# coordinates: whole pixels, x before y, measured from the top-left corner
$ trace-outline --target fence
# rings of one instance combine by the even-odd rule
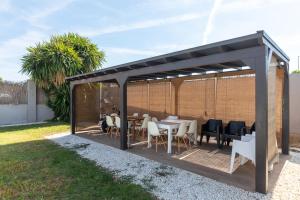
[[[36,87],[33,81],[28,81],[19,83],[11,82],[0,82],[0,125],[17,124],[39,122],[44,121],[50,119],[54,117],[54,113],[46,104],[47,98],[45,94],[42,89]]]

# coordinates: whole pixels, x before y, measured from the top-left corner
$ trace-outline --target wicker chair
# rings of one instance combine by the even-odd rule
[[[223,146],[226,139],[227,145],[228,147],[230,143],[233,139],[237,140],[241,140],[241,136],[246,134],[247,132],[246,126],[244,121],[230,121],[225,128],[225,130],[223,134],[222,135],[222,146]]]
[[[204,135],[206,136],[207,142],[208,144],[209,142],[210,137],[216,137],[218,147],[220,147],[220,135],[223,131],[223,127],[222,120],[210,119],[206,122],[207,123],[202,125],[200,141],[200,145],[202,144],[202,140]]]

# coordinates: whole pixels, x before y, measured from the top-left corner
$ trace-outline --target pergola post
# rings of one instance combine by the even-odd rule
[[[288,155],[289,153],[289,68],[287,63],[284,69],[283,86],[283,90],[282,113],[282,141],[281,145],[282,149],[282,153]]]
[[[255,148],[256,156],[255,181],[255,191],[262,193],[266,193],[268,186],[268,83],[268,60],[269,52],[267,47],[263,47],[262,57],[256,57],[255,76],[255,84],[256,92],[255,96],[256,110],[256,150]]]
[[[119,89],[119,105],[121,126],[120,129],[120,149],[125,150],[128,148],[127,141],[127,130],[128,126],[127,115],[127,77],[122,76],[118,78],[117,79],[120,88]]]
[[[71,133],[74,134],[75,134],[76,116],[75,113],[76,96],[75,98],[75,85],[71,83],[70,84],[70,117]]]

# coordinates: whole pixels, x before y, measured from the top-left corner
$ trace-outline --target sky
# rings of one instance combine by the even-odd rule
[[[22,56],[26,54],[26,48],[47,40],[53,35],[74,32],[91,39],[99,48],[105,52],[106,60],[103,67],[108,67],[153,56],[232,38],[255,33],[259,30],[265,30],[270,37],[283,49],[290,58],[290,71],[297,69],[300,52],[300,0],[142,0],[31,0],[0,0],[0,75],[4,80],[15,81],[22,81],[29,78],[20,73]]]

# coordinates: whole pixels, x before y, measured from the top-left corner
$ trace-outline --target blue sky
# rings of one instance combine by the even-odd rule
[[[297,57],[300,53],[300,28],[299,24],[300,14],[300,0],[142,0],[65,0],[0,0],[0,77],[6,80],[18,81],[29,78],[19,73],[21,66],[20,58],[26,53],[26,47],[33,45],[40,41],[47,40],[51,35],[69,32],[76,32],[91,39],[106,55],[105,67],[187,48],[253,33],[259,30],[265,30],[291,58],[290,69],[297,69]]]

